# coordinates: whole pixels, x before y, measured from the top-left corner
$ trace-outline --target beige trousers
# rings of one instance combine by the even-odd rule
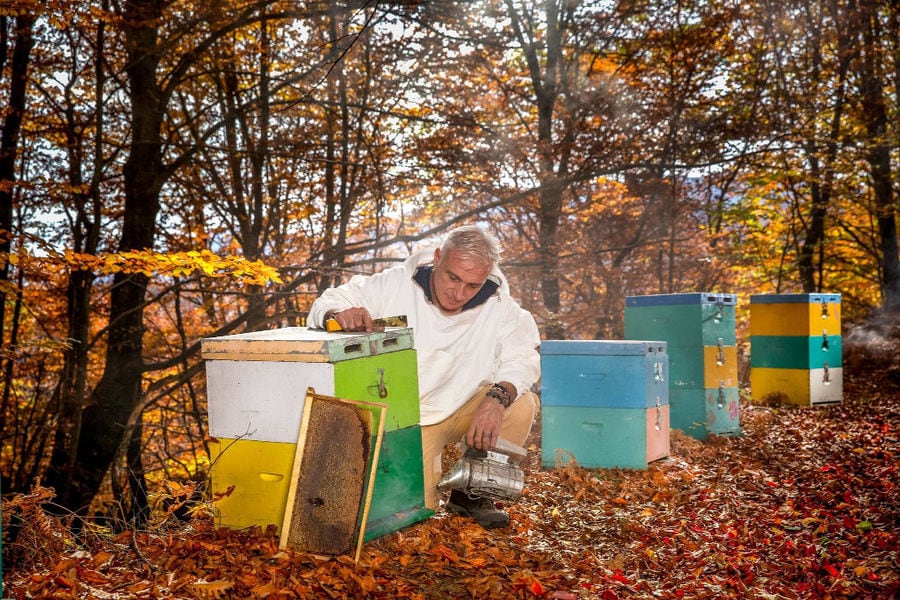
[[[425,506],[430,509],[437,509],[439,501],[439,493],[436,486],[442,475],[441,466],[441,455],[446,444],[459,442],[467,432],[476,411],[485,397],[491,385],[486,385],[477,392],[455,413],[443,421],[435,424],[422,427],[424,482],[424,494]],[[516,401],[505,410],[499,437],[520,446],[524,445],[530,431],[539,407],[538,395],[527,391],[518,397]]]

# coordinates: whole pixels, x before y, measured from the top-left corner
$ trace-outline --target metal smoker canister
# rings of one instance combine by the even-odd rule
[[[487,452],[485,458],[477,458],[469,456],[463,456],[437,484],[438,489],[453,489],[460,490],[474,497],[485,497],[500,500],[515,500],[522,494],[524,487],[524,472],[516,466],[508,462],[508,457],[502,453]]]

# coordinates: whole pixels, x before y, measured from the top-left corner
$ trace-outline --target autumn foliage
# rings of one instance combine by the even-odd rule
[[[311,300],[326,287],[394,264],[459,223],[477,223],[499,236],[512,294],[535,316],[544,339],[621,339],[626,296],[657,293],[726,292],[738,295],[738,338],[746,346],[747,298],[753,293],[840,292],[844,333],[890,328],[900,310],[897,210],[899,14],[892,0],[700,2],[445,0],[183,0],[3,0],[0,10],[0,468],[12,580],[15,595],[72,596],[310,595],[611,597],[648,594],[801,596],[885,594],[892,582],[881,547],[892,522],[878,480],[895,481],[896,411],[881,388],[864,387],[864,353],[844,356],[857,385],[843,406],[799,412],[747,406],[744,437],[700,445],[676,438],[674,460],[637,473],[533,470],[531,494],[513,507],[514,529],[490,537],[444,516],[370,545],[363,565],[278,553],[266,532],[214,532],[201,509],[186,529],[175,520],[195,505],[209,466],[204,368],[199,341],[208,337],[302,324]]]
[[[179,503],[151,529],[113,534],[91,530],[74,537],[65,520],[48,516],[41,507],[51,494],[41,487],[3,502],[5,563],[15,561],[4,588],[9,597],[102,598],[536,598],[559,599],[693,598],[890,598],[900,587],[896,550],[900,544],[897,459],[900,446],[900,364],[848,377],[844,403],[809,409],[743,405],[742,436],[699,441],[674,431],[672,456],[641,471],[584,469],[569,461],[556,470],[538,468],[540,433],[532,434],[526,496],[509,507],[513,524],[506,530],[485,530],[466,519],[440,512],[435,517],[364,545],[359,565],[347,556],[325,558],[279,549],[275,531],[215,529],[204,504],[187,524],[172,517]],[[172,489],[171,499],[187,499],[188,490]]]

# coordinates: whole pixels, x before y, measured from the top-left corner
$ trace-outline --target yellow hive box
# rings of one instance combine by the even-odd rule
[[[775,399],[795,405],[806,406],[817,404],[840,402],[842,398],[842,368],[810,369],[790,369],[753,367],[751,371],[751,389],[753,401],[762,401]]]
[[[269,524],[280,528],[283,523],[286,503],[297,444],[240,439],[220,438],[210,444],[212,496],[216,513],[216,526],[236,529],[259,526],[264,530]]]
[[[736,346],[703,346],[704,358],[704,388],[717,388],[721,386],[728,388],[738,386],[737,350]]]
[[[753,296],[751,300],[750,334],[754,336],[818,336],[824,333],[831,335],[839,335],[841,331],[841,313],[840,294],[809,294],[807,295],[795,295],[803,299],[812,298],[809,302],[785,301],[780,303],[779,299],[787,299],[793,295]]]

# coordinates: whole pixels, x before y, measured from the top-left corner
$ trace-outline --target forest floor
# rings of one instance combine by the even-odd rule
[[[478,598],[620,599],[631,598],[900,598],[900,481],[900,334],[891,342],[855,347],[845,343],[843,403],[804,408],[742,404],[742,435],[697,441],[673,430],[671,456],[643,470],[585,469],[569,462],[557,469],[541,469],[539,431],[531,439],[526,495],[509,507],[511,527],[486,531],[468,520],[439,511],[434,517],[364,545],[358,565],[348,556],[328,558],[280,550],[274,532],[217,530],[202,511],[185,524],[169,517],[142,531],[105,535],[96,531],[73,538],[60,521],[39,510],[51,491],[41,489],[8,500],[3,504],[4,535],[13,516],[26,522],[12,543],[4,539],[5,598],[422,598]]]

